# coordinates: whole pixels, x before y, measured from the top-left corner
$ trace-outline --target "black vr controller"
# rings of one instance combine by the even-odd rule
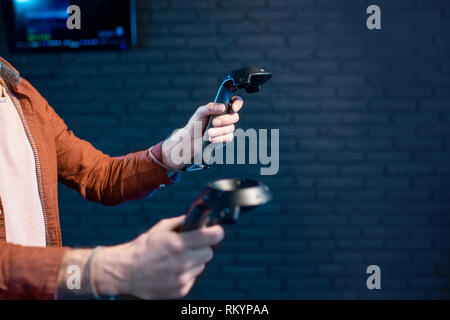
[[[267,203],[272,199],[272,195],[268,187],[261,182],[248,179],[223,179],[210,182],[200,195],[193,202],[186,213],[186,217],[181,226],[180,231],[188,231],[197,229],[205,226],[209,226],[219,224],[231,224],[237,221],[240,212],[247,211]]]
[[[233,93],[240,89],[245,89],[247,93],[254,93],[259,91],[262,85],[272,77],[272,74],[268,72],[263,68],[258,66],[253,66],[234,70],[229,72],[219,88],[214,102],[218,103],[222,103],[227,107],[223,113],[215,115],[211,117],[205,131],[202,147],[203,151],[210,144],[208,135],[207,133],[212,124],[214,118],[230,112],[231,108]],[[195,163],[185,168],[185,171],[194,171],[209,168],[204,162],[202,157],[202,163]]]
[[[217,224],[231,224],[237,221],[240,212],[247,211],[267,203],[272,199],[272,195],[268,187],[261,182],[248,179],[223,179],[210,182],[200,195],[196,198],[187,211],[185,219],[180,227],[180,231],[188,231],[197,229],[204,226],[209,226]],[[247,93],[259,92],[261,86],[271,78],[272,74],[268,72],[262,67],[248,67],[230,71],[222,83],[215,98],[214,102],[225,104],[226,110],[222,113],[211,117],[208,124],[203,141],[202,151],[210,144],[207,134],[208,129],[211,127],[213,118],[228,113],[231,109],[233,93],[240,89],[245,89]],[[209,168],[204,162],[202,156],[202,163],[195,163],[185,170],[190,171]]]

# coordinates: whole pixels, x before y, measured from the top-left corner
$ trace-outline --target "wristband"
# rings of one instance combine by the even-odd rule
[[[97,253],[99,249],[103,248],[103,246],[96,246],[92,251],[88,259],[87,265],[88,281],[88,285],[91,292],[95,299],[96,300],[106,300],[104,299],[111,300],[115,300],[114,296],[106,297],[108,298],[100,296],[95,287],[95,284],[93,283],[92,272],[92,263],[94,259],[95,254]]]
[[[166,171],[170,172],[174,172],[179,171],[179,169],[171,168],[164,164],[152,153],[152,148],[153,148],[152,146],[149,150],[149,154],[150,158],[160,166],[164,168]]]

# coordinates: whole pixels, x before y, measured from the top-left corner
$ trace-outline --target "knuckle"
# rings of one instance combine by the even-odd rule
[[[189,280],[186,274],[181,274],[183,275],[178,276],[176,282],[176,284],[177,288],[181,289],[186,286]]]
[[[209,104],[205,104],[207,105],[203,105],[197,108],[196,112],[199,113],[203,114],[203,113],[207,112],[208,108],[209,108]]]
[[[157,222],[155,226],[159,227],[163,226],[167,224],[167,220],[166,219],[162,219],[164,220],[160,220],[158,223]]]
[[[207,262],[211,261],[214,256],[214,252],[213,252],[212,248],[208,247],[207,250],[208,248],[206,255],[206,262]],[[204,268],[204,265],[203,266]]]
[[[183,249],[183,244],[181,240],[177,237],[171,237],[167,242],[167,249],[173,254],[178,255],[182,253]]]
[[[177,296],[180,298],[184,298],[189,292],[190,291],[186,288],[180,288],[177,293]]]
[[[149,232],[148,234],[144,234],[142,235],[138,238],[136,240],[140,239],[139,242],[140,243],[144,244],[147,247],[151,246],[155,241],[155,239]],[[157,236],[156,239],[158,239]]]
[[[170,220],[168,219],[163,219],[161,220],[156,224],[157,226],[162,228],[165,229],[170,225]]]

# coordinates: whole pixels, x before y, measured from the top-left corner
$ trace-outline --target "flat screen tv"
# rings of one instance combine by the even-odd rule
[[[114,50],[124,50],[136,44],[136,31],[135,4],[134,0],[121,0],[117,1],[105,0],[6,0],[4,11],[11,51],[16,52],[93,50],[99,50],[103,49]],[[79,11],[72,10],[74,5],[79,7]]]

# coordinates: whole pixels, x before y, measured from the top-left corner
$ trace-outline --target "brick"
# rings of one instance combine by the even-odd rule
[[[193,9],[199,9],[208,8],[212,7],[213,3],[213,1],[209,0],[172,0],[171,3],[174,8]]]
[[[393,120],[394,124],[399,125],[406,125],[410,126],[419,125],[427,125],[436,124],[437,122],[437,115],[423,113],[421,114],[417,114],[411,113],[413,114],[393,115]]]
[[[268,10],[264,10],[258,9],[260,10],[252,10],[248,12],[248,16],[251,21],[259,21],[263,20],[270,21],[286,21],[286,20],[294,18],[295,14],[295,11],[289,10],[276,9]]]
[[[352,139],[352,140],[348,142],[347,147],[349,149],[353,151],[353,150],[362,151],[367,150],[380,152],[392,149],[392,142],[388,139],[373,138],[369,139]]]
[[[239,289],[246,290],[256,291],[257,290],[265,291],[280,290],[282,286],[281,280],[277,279],[261,279],[251,280],[241,279],[243,280],[239,280],[237,285]]]
[[[391,175],[395,176],[396,175],[428,175],[432,173],[432,168],[431,166],[423,165],[414,165],[410,164],[408,165],[392,165],[388,166],[387,172]]]
[[[373,153],[369,151],[370,153],[367,154],[367,158],[369,163],[378,164],[391,164],[398,163],[403,164],[407,163],[412,162],[412,157],[410,154],[405,151],[399,152],[401,151],[391,151],[388,153]]]
[[[362,112],[366,110],[368,110],[367,103],[364,102],[359,100],[360,101],[346,100],[348,101],[343,100],[335,101],[336,100],[332,100],[330,101],[326,101],[322,104],[321,109],[322,109],[329,112],[335,111],[339,112],[344,111],[358,111]]]
[[[313,5],[315,1],[311,0],[307,0],[299,2],[294,0],[269,0],[268,4],[270,8],[271,7],[278,8],[278,7],[287,8],[306,7],[309,7]]]
[[[363,183],[363,179],[359,178],[342,178],[339,177],[335,178],[321,178],[316,180],[317,186],[319,188],[334,188],[338,189],[347,188],[358,188],[362,187]]]
[[[345,176],[379,176],[383,171],[383,167],[379,165],[345,165],[341,167],[341,174]]]
[[[268,271],[264,268],[260,267],[253,267],[233,266],[225,266],[223,271],[227,276],[231,276],[232,277],[237,275],[241,276],[245,275],[250,278],[256,278],[260,277],[262,278],[266,276],[267,272]]]
[[[445,290],[450,286],[450,282],[448,278],[426,277],[419,277],[421,278],[416,278],[411,280],[411,287],[414,289],[428,289],[441,290]]]
[[[402,138],[396,140],[396,146],[400,149],[404,149],[417,150],[417,151],[421,150],[436,151],[442,148],[442,142],[438,140],[434,139],[427,139],[423,138],[411,139]]]
[[[248,8],[254,8],[252,7],[259,8],[264,7],[266,1],[262,0],[255,0],[247,2],[243,2],[239,0],[219,0],[219,4],[218,2],[219,7],[221,7],[231,9],[229,8],[234,9],[235,7]]]
[[[338,244],[338,248],[346,251],[353,250],[351,251],[356,251],[377,250],[381,250],[383,247],[383,241],[380,239],[376,239],[368,240],[364,239],[357,242],[349,240],[340,240]]]
[[[287,282],[287,288],[299,288],[305,290],[317,289],[319,289],[317,290],[330,288],[331,284],[331,280],[326,278],[320,278],[314,277],[316,278],[298,279],[292,279]]]
[[[385,94],[383,89],[382,88],[361,86],[357,87],[355,85],[355,87],[348,88],[350,87],[343,88],[339,88],[338,91],[338,96],[344,98],[348,99],[352,99],[359,98],[359,99],[366,98],[380,98],[384,96]]]
[[[381,124],[386,125],[389,121],[389,115],[385,114],[373,114],[371,115],[355,113],[344,113],[342,116],[342,120],[344,124],[357,125],[372,125]]]
[[[322,73],[332,72],[337,70],[339,65],[338,62],[334,61],[319,61],[313,64],[309,62],[300,62],[296,61],[295,63],[294,61],[294,66],[298,71],[307,72],[324,72]],[[450,68],[450,63],[449,66]]]

